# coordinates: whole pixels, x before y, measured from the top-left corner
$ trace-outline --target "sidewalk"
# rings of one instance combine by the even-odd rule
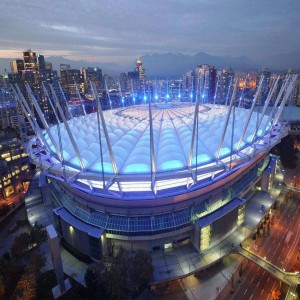
[[[182,285],[184,292],[185,290],[186,295],[189,300],[197,300],[199,299],[212,300],[216,299],[221,291],[229,284],[230,287],[230,282],[232,275],[238,273],[239,266],[243,259],[243,258],[236,254],[232,254],[227,257],[223,259],[219,266],[216,267],[215,270],[209,270],[209,274],[200,277],[192,276],[182,279]],[[213,275],[210,274],[213,273]]]
[[[213,264],[219,260],[233,252],[234,248],[239,246],[242,241],[246,238],[257,225],[262,216],[261,207],[263,204],[266,210],[266,212],[275,201],[267,192],[256,192],[246,204],[246,216],[244,224],[241,226],[224,240],[215,246],[201,253],[197,252],[192,245],[188,245],[176,249],[159,250],[152,253],[152,256],[154,268],[154,282],[166,281],[172,279],[181,278],[192,274]]]

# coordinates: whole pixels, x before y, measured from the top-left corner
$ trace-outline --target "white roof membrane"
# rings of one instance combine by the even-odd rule
[[[140,105],[110,110],[103,112],[114,159],[119,173],[125,174],[151,173],[151,158],[149,109],[148,105]],[[163,172],[187,169],[189,160],[193,129],[195,105],[191,103],[162,106],[152,104],[153,141],[156,172]],[[102,124],[100,124],[102,149],[100,148],[98,126],[96,113],[74,118],[68,121],[85,169],[95,172],[102,172],[102,165],[105,173],[114,174],[111,157]],[[209,163],[215,160],[219,149],[229,107],[219,105],[205,104],[199,106],[198,125],[196,129],[192,161],[193,167]],[[236,151],[239,142],[245,127],[250,110],[243,108],[235,108],[235,115],[231,114],[226,131],[224,140],[220,154],[220,158],[225,158],[230,155],[232,151]],[[63,155],[64,161],[79,169],[80,163],[64,125],[63,123],[49,128],[59,148]],[[257,137],[261,135],[268,121],[268,116],[264,116],[259,128],[257,126],[260,116],[260,112],[253,112],[247,129],[241,144],[241,149],[250,144],[257,129]],[[46,140],[53,152],[56,151],[45,131]],[[103,160],[101,162],[101,151]]]

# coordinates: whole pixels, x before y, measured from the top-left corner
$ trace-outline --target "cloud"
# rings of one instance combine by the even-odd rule
[[[300,20],[298,13],[300,6],[299,0],[273,0],[271,4],[268,0],[237,1],[231,0],[195,0],[191,1],[177,0],[127,0],[105,0],[99,1],[95,0],[37,1],[0,0],[0,17],[4,25],[0,27],[0,43],[2,51],[0,55],[4,55],[4,50],[32,48],[37,51],[66,53],[70,56],[85,58],[96,57],[125,59],[146,53],[159,52],[180,52],[186,54],[194,54],[201,51],[218,55],[222,54],[236,56],[244,54],[253,57],[261,57],[282,52],[294,51],[300,48]]]

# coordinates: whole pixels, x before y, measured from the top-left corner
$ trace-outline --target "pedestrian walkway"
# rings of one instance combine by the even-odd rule
[[[299,274],[288,272],[286,272],[270,262],[256,254],[251,251],[251,250],[241,247],[239,251],[237,252],[240,254],[244,257],[250,260],[256,264],[269,272],[282,281],[290,285],[290,291],[287,296],[285,300],[292,299],[293,299],[293,294],[296,290],[297,284],[300,284],[300,278]]]
[[[236,254],[232,254],[223,259],[221,264],[210,270],[205,274],[201,274],[201,276],[192,276],[186,277],[181,280],[181,284],[184,291],[186,295],[189,300],[197,300],[199,299],[212,300],[216,299],[218,295],[230,281],[233,274],[236,273],[243,259],[240,255]]]
[[[152,259],[154,267],[154,282],[167,281],[171,279],[181,278],[190,275],[215,263],[233,252],[235,248],[239,247],[240,243],[250,234],[260,221],[264,214],[261,210],[262,204],[267,212],[275,200],[268,193],[259,191],[255,193],[251,193],[251,199],[247,202],[246,211],[246,218],[244,224],[221,242],[215,246],[201,253],[197,252],[191,244],[183,247],[163,250],[154,251],[152,254]]]

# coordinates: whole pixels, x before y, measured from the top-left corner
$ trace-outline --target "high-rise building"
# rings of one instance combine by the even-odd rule
[[[10,62],[11,71],[13,74],[20,73],[25,70],[24,65],[24,61],[20,59],[17,59]]]
[[[77,92],[77,88],[82,82],[82,78],[80,70],[74,69],[65,69],[61,70],[61,76],[60,81],[63,88],[70,98],[76,98],[78,97]]]
[[[136,62],[136,68],[134,70],[138,72],[139,76],[139,79],[143,82],[145,79],[145,69],[141,66],[143,65],[141,60],[139,57]]]
[[[92,93],[90,85],[90,82],[94,83],[99,94],[103,89],[103,82],[102,69],[98,68],[87,67],[85,68],[81,68],[81,74],[83,78],[84,84],[84,92],[90,94]]]
[[[120,73],[119,79],[120,85],[120,86],[122,93],[127,92],[128,90],[128,78],[126,73]]]
[[[234,70],[230,67],[225,67],[221,72],[220,78],[219,81],[219,93],[221,101],[225,102],[230,88],[230,87],[233,83],[234,74]]]
[[[29,70],[36,71],[37,69],[37,58],[36,53],[31,51],[31,49],[27,50],[28,51],[23,52],[23,57],[25,70]]]
[[[43,55],[38,54],[37,59],[38,69],[39,71],[47,69],[45,67],[45,60]]]
[[[196,82],[196,86],[198,85],[198,81],[200,84],[199,91],[201,95],[202,99],[202,101],[207,102],[212,102],[214,98],[215,94],[216,85],[217,71],[215,67],[204,64],[205,65],[201,65],[197,66],[195,73],[197,79]]]

